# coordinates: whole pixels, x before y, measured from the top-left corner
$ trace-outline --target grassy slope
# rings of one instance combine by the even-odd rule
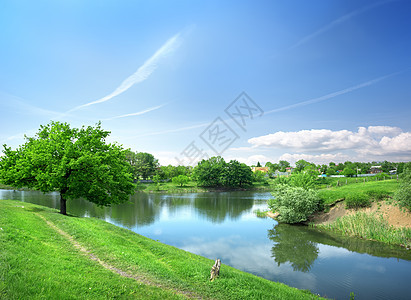
[[[213,261],[152,240],[100,220],[88,218],[66,217],[59,214],[54,210],[32,204],[8,200],[0,200],[0,298],[14,299],[39,298],[69,299],[110,298],[121,298],[166,299],[190,296],[205,298],[230,299],[305,299],[316,298],[312,294],[258,277],[223,265],[219,278],[212,282],[208,280]],[[87,248],[97,257],[107,263],[132,275],[143,279],[144,283],[124,277],[104,268],[74,247],[69,240],[58,233],[45,222],[39,215],[52,222],[59,228],[74,237],[75,241]]]
[[[345,198],[349,195],[353,195],[365,193],[369,191],[379,191],[384,192],[391,195],[395,192],[398,187],[398,182],[394,178],[393,180],[373,181],[362,183],[355,183],[342,186],[319,190],[320,197],[324,200],[324,204],[332,204],[337,200]]]

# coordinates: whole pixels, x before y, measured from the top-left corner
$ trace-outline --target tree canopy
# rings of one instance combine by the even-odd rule
[[[253,178],[253,174],[250,167],[243,163],[241,163],[235,160],[231,160],[228,164],[222,157],[218,156],[219,157],[212,157],[206,160],[202,160],[193,170],[193,174],[199,185],[202,186],[218,187],[222,186],[231,187],[240,187],[252,184]]]
[[[4,155],[0,162],[0,182],[17,187],[27,187],[39,190],[43,192],[60,191],[60,212],[66,215],[66,200],[71,199],[77,199],[81,197],[100,206],[106,206],[127,201],[134,189],[128,163],[125,158],[125,152],[119,144],[107,144],[105,140],[111,133],[102,129],[100,122],[94,127],[71,128],[69,124],[51,121],[47,126],[41,126],[35,137],[26,137],[26,143],[14,150],[4,145]]]
[[[134,152],[128,149],[126,152],[126,158],[129,163],[131,168],[131,172],[133,173],[134,179],[139,179],[141,176],[143,179],[147,179],[155,174],[156,170],[158,167],[158,161],[152,154],[144,152]]]

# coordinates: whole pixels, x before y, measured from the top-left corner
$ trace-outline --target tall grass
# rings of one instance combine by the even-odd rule
[[[323,225],[317,225],[314,227],[326,229],[337,232],[366,239],[373,240],[395,245],[400,245],[409,248],[411,247],[411,228],[395,228],[394,226],[390,226],[386,220],[381,215],[369,214],[362,212],[358,212],[354,214],[341,217],[331,224]]]

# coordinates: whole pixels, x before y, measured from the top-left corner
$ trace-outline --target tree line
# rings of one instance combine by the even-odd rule
[[[348,161],[341,163],[330,162],[329,164],[317,164],[309,162],[305,160],[301,159],[296,162],[295,165],[294,171],[299,172],[310,169],[318,171],[318,174],[335,175],[339,174],[344,175],[351,176],[357,174],[366,174],[371,171],[371,167],[376,166],[380,166],[383,173],[388,173],[392,170],[397,170],[397,173],[402,173],[404,169],[405,162],[390,162],[385,160],[382,162],[354,162]],[[273,174],[277,172],[285,172],[288,167],[290,167],[290,163],[286,161],[280,159],[279,163],[274,163],[268,162],[264,165],[269,168],[269,173]]]
[[[106,139],[111,132],[102,129],[100,122],[94,126],[84,126],[80,128],[71,128],[69,124],[53,121],[38,130],[34,137],[26,137],[26,142],[15,150],[4,145],[3,156],[0,157],[0,182],[14,187],[27,187],[45,192],[58,191],[60,195],[60,210],[62,214],[66,214],[66,200],[84,198],[100,206],[106,206],[127,201],[129,196],[136,189],[132,182],[142,179],[151,179],[156,182],[170,180],[181,186],[191,180],[196,181],[197,185],[209,187],[245,187],[259,181],[266,181],[265,174],[258,172],[253,173],[250,166],[235,160],[227,162],[219,156],[203,160],[194,167],[180,166],[160,166],[157,159],[150,153],[127,150],[117,143],[107,144]],[[372,165],[381,165],[383,172],[396,167],[399,174],[403,171],[405,163],[392,163],[385,161],[381,163],[357,163],[347,162],[338,164],[332,163],[328,165],[316,165],[300,159],[296,164],[296,173],[306,174],[297,178],[303,183],[306,175],[314,176],[319,172],[329,173],[333,170],[354,170],[366,173]],[[279,160],[279,164],[267,163],[270,172],[283,171],[290,167],[290,162]],[[410,185],[406,185],[405,190],[409,190]],[[408,199],[408,191],[404,197]]]

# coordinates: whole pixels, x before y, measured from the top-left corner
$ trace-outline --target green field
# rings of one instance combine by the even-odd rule
[[[389,180],[374,181],[362,182],[354,183],[336,187],[321,189],[319,190],[319,194],[325,205],[329,205],[334,203],[338,200],[344,199],[349,196],[355,196],[359,194],[363,194],[367,195],[371,198],[373,197],[369,194],[376,193],[384,193],[390,196],[392,196],[399,186],[398,182],[395,179]]]
[[[92,299],[131,298],[152,299],[193,298],[236,299],[307,299],[318,298],[309,292],[296,289],[237,270],[223,264],[221,270],[220,277],[213,281],[209,281],[210,271],[213,261],[155,241],[97,219],[59,215],[56,210],[32,204],[8,200],[0,200],[0,298],[9,299]]]

